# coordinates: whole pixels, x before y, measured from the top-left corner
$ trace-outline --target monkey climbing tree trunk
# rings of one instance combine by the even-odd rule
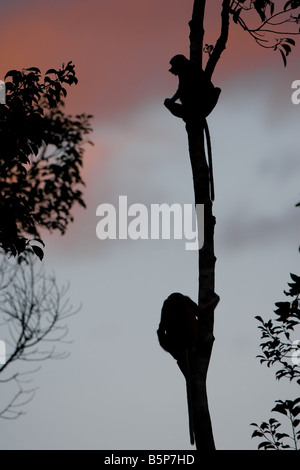
[[[196,446],[198,450],[214,450],[215,446],[208,404],[206,382],[214,338],[213,332],[214,322],[214,310],[218,302],[218,297],[215,293],[215,268],[216,258],[214,252],[214,238],[215,218],[212,211],[213,205],[209,195],[209,174],[205,151],[203,126],[202,128],[198,122],[186,126],[188,136],[190,160],[192,169],[195,198],[195,204],[204,204],[204,245],[199,251],[199,283],[198,304],[200,308],[212,299],[217,299],[211,303],[211,307],[207,309],[198,317],[199,325],[199,336],[198,347],[192,359],[191,368],[191,383],[193,402],[193,418]],[[194,0],[192,19],[189,24],[190,28],[190,60],[199,63],[203,67],[204,20],[205,6],[205,0]],[[220,36],[207,63],[205,71],[210,79],[221,54],[225,48],[228,37],[230,0],[224,0],[222,6],[222,23]]]
[[[282,32],[282,25],[286,23],[299,23],[299,16],[294,16],[291,12],[300,8],[300,1],[283,2],[275,14],[274,2],[266,0],[249,1],[222,0],[220,34],[214,45],[204,43],[204,21],[206,0],[194,0],[192,18],[190,22],[190,60],[179,53],[170,60],[171,67],[170,72],[178,77],[178,89],[171,98],[166,98],[164,104],[173,115],[183,120],[186,127],[196,203],[204,206],[204,244],[199,250],[199,282],[198,305],[189,298],[178,293],[172,294],[164,303],[158,333],[160,345],[174,357],[187,382],[191,443],[195,441],[198,450],[211,450],[215,448],[206,389],[206,380],[214,339],[213,331],[214,325],[214,311],[219,299],[215,291],[215,269],[214,238],[215,220],[213,213],[214,192],[210,138],[206,118],[216,106],[221,90],[213,86],[212,77],[216,66],[227,44],[229,32],[229,20],[231,14],[233,22],[241,26],[243,30],[247,31],[259,46],[279,51],[286,66],[286,59],[295,43],[294,38],[281,36],[300,34],[298,29]],[[242,16],[251,10],[251,22],[256,13],[260,18],[261,26],[249,28]],[[203,52],[209,54],[204,68],[203,64]],[[209,3],[213,9],[219,6],[213,0]],[[205,149],[205,139],[207,144],[207,159]]]
[[[174,293],[164,302],[159,328],[157,332],[160,345],[176,359],[179,367],[186,380],[188,400],[191,444],[196,443],[197,450],[214,450],[215,446],[208,404],[206,381],[213,345],[214,311],[219,299],[215,291],[215,269],[214,238],[215,218],[212,211],[214,195],[213,186],[212,163],[210,140],[206,118],[216,106],[220,92],[220,88],[215,88],[211,81],[215,67],[226,45],[228,37],[230,0],[223,0],[221,18],[221,32],[214,48],[210,48],[209,57],[204,70],[203,65],[204,22],[205,0],[194,0],[192,19],[189,24],[190,28],[190,60],[180,54],[171,59],[171,73],[178,76],[178,89],[173,97],[165,100],[164,104],[171,113],[185,122],[188,140],[189,153],[192,170],[195,199],[195,204],[202,204],[204,208],[204,244],[199,250],[199,282],[198,305],[182,294]],[[207,145],[207,159],[205,149],[205,138]],[[179,98],[182,103],[176,103]]]

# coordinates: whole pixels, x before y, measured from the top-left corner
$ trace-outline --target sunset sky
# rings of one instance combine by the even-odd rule
[[[184,241],[124,240],[99,240],[96,236],[96,208],[103,203],[117,204],[119,196],[127,195],[129,204],[142,203],[148,207],[153,203],[193,203],[192,181],[184,125],[164,108],[163,101],[174,94],[178,80],[168,72],[170,58],[179,52],[188,55],[188,22],[191,17],[193,0],[140,0],[32,1],[11,0],[0,2],[1,80],[9,70],[37,66],[44,72],[72,60],[80,83],[70,89],[66,100],[68,113],[93,113],[93,147],[87,147],[84,160],[85,196],[87,209],[74,209],[75,220],[64,237],[46,234],[45,266],[54,271],[60,284],[70,282],[69,296],[75,306],[82,304],[81,312],[69,320],[69,344],[61,346],[71,354],[63,361],[44,362],[41,370],[32,376],[34,386],[39,386],[34,400],[24,407],[26,414],[16,421],[1,421],[1,449],[191,449],[189,442],[184,381],[173,359],[159,347],[156,335],[163,300],[176,290],[197,299],[197,252],[184,251]],[[291,103],[291,83],[300,78],[299,43],[288,60],[288,67],[284,68],[280,54],[260,48],[233,24],[227,47],[216,70],[213,81],[222,91],[218,105],[209,119],[212,140],[216,198],[213,210],[217,220],[215,232],[216,268],[216,291],[222,299],[216,310],[215,341],[208,379],[208,395],[217,449],[257,449],[257,443],[251,437],[250,423],[268,419],[276,399],[296,398],[295,389],[286,382],[275,382],[275,371],[259,365],[259,333],[255,316],[271,317],[275,302],[283,300],[290,272],[300,275],[298,247],[300,243],[299,210],[294,207],[299,200],[300,107]],[[220,0],[213,0],[207,12],[205,43],[212,44],[217,39],[220,22]]]

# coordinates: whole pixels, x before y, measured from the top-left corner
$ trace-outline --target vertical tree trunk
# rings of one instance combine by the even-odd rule
[[[214,253],[214,233],[215,219],[212,214],[212,203],[209,197],[209,177],[208,166],[206,160],[204,142],[204,132],[202,127],[199,125],[194,127],[187,127],[190,157],[192,169],[196,204],[204,204],[204,245],[199,251],[199,287],[198,304],[200,308],[210,302],[215,297],[214,290],[215,275],[214,271],[216,259]],[[211,450],[215,448],[209,411],[206,388],[206,383],[207,373],[213,345],[214,304],[210,309],[205,309],[202,316],[199,319],[199,344],[191,365],[194,429],[197,449]]]
[[[212,213],[211,186],[212,168],[209,169],[206,157],[204,140],[207,136],[207,129],[204,117],[209,114],[216,104],[220,90],[214,89],[218,95],[211,93],[205,88],[211,79],[216,65],[226,45],[228,37],[229,23],[230,0],[223,0],[221,18],[221,33],[208,59],[205,69],[206,80],[198,83],[204,88],[197,94],[203,97],[203,102],[198,100],[195,105],[204,107],[193,114],[183,114],[181,110],[185,106],[176,105],[176,93],[172,99],[165,100],[165,106],[176,116],[185,120],[187,133],[190,159],[192,169],[195,198],[195,204],[204,204],[204,245],[199,251],[199,287],[197,317],[196,335],[195,346],[191,348],[187,365],[180,359],[182,353],[175,348],[184,347],[185,352],[190,345],[184,341],[179,344],[181,336],[176,330],[180,324],[180,316],[176,310],[172,312],[172,306],[167,307],[165,303],[169,302],[170,296],[165,302],[162,311],[161,321],[157,332],[161,346],[176,359],[179,367],[186,378],[187,382],[188,398],[188,403],[192,404],[192,417],[190,421],[191,443],[195,439],[197,450],[214,450],[215,446],[208,404],[206,384],[207,374],[213,346],[214,310],[220,299],[215,292],[215,268],[216,258],[214,252],[214,238],[215,218]],[[197,63],[203,70],[204,17],[206,0],[194,0],[192,19],[189,24],[190,28],[190,60]],[[182,310],[186,323],[190,312],[189,307],[186,311]],[[191,382],[187,380],[190,374]]]
[[[191,163],[196,204],[204,204],[204,245],[199,251],[199,285],[198,304],[200,308],[208,304],[215,295],[215,265],[216,259],[214,253],[214,235],[215,219],[212,213],[212,203],[210,199],[209,178],[209,172],[205,153],[204,130],[201,123],[196,123],[186,126],[188,138],[190,159]],[[203,310],[203,314],[199,319],[199,343],[191,365],[193,416],[196,446],[198,450],[214,450],[215,446],[208,404],[206,384],[207,374],[214,340],[213,331],[215,302],[211,308]],[[202,65],[205,0],[195,0],[192,19],[190,23],[190,59]]]

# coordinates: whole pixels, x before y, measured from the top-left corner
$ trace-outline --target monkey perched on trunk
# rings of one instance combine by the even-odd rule
[[[191,383],[191,360],[198,346],[201,335],[199,331],[199,320],[200,316],[206,315],[210,309],[215,308],[219,300],[219,296],[213,292],[209,301],[204,305],[200,307],[187,296],[180,293],[172,293],[164,302],[161,312],[161,319],[157,333],[159,342],[162,348],[168,352],[174,357],[185,377],[186,381],[188,408],[189,423],[190,441],[193,446],[194,442],[193,407],[193,399]]]
[[[210,192],[211,200],[214,200],[214,194],[213,171],[210,136],[206,118],[214,109],[218,101],[221,89],[215,87],[207,76],[206,72],[202,70],[200,65],[189,60],[183,55],[176,55],[170,61],[171,67],[169,70],[172,74],[177,75],[179,82],[177,91],[172,98],[165,99],[164,104],[169,111],[177,117],[181,118],[186,122],[187,126],[194,127],[198,125],[202,126],[205,131],[208,151],[208,159],[210,179]],[[180,100],[181,104],[177,103],[176,100]]]
[[[157,332],[160,345],[176,359],[186,379],[190,438],[191,445],[194,445],[194,432],[193,419],[192,396],[190,370],[190,365],[191,355],[196,349],[198,338],[198,324],[197,313],[198,307],[190,298],[179,293],[172,293],[164,302],[161,313],[161,320]]]
[[[170,61],[171,68],[168,70],[173,74],[177,76],[179,81],[178,88],[176,92],[172,98],[167,98],[164,103],[167,108],[176,116],[182,118],[185,122],[189,122],[195,119],[204,119],[212,112],[218,101],[221,89],[214,86],[207,76],[205,71],[203,71],[200,65],[189,60],[183,55],[180,54],[173,57]],[[182,105],[175,103],[179,99]]]

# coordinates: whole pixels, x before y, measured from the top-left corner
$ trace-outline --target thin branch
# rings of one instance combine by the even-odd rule
[[[247,28],[249,32],[250,31],[255,32],[260,30],[267,24],[271,24],[270,20],[272,20],[277,17],[281,15],[286,14],[290,11],[292,11],[295,9],[291,8],[287,8],[286,10],[282,10],[272,15],[264,21],[263,21],[259,27],[255,29],[251,29]],[[283,20],[281,23],[281,24],[289,20]]]
[[[0,283],[0,313],[5,321],[0,322],[6,327],[6,333],[10,335],[5,341],[10,350],[5,363],[0,365],[0,373],[4,373],[8,369],[10,370],[12,363],[18,360],[30,362],[36,362],[48,359],[63,359],[69,355],[64,352],[56,352],[56,343],[65,341],[68,330],[67,325],[62,325],[61,321],[78,312],[79,308],[75,310],[65,296],[68,291],[68,286],[58,287],[54,275],[46,276],[42,264],[40,269],[36,269],[36,260],[30,253],[25,261],[18,265],[15,259],[11,262],[5,256],[0,266],[0,278],[2,285]],[[2,383],[14,380],[19,385],[19,390],[8,405],[0,413],[0,418],[12,414],[13,419],[23,414],[13,408],[21,406],[18,398],[24,393],[30,394],[34,390],[26,390],[20,385],[19,374],[15,374],[11,378],[1,380]],[[41,351],[40,346],[47,342],[52,342],[52,347]],[[10,277],[13,271],[15,277]],[[10,283],[6,282],[9,277]]]
[[[229,29],[229,20],[230,4],[230,0],[223,0],[222,6],[221,19],[221,31],[220,35],[212,52],[209,58],[205,69],[208,77],[211,79],[215,68],[218,62],[223,51],[225,50],[228,39]]]
[[[25,374],[21,374],[17,373],[12,376],[6,380],[1,380],[0,383],[5,383],[13,381],[17,387],[17,391],[9,402],[0,412],[0,418],[8,420],[12,420],[16,419],[25,414],[25,412],[19,409],[29,403],[34,398],[37,388],[33,388],[25,390],[22,385],[24,383],[28,383],[28,381],[22,380],[21,376],[32,372],[32,371]],[[21,397],[24,399],[21,401]]]

